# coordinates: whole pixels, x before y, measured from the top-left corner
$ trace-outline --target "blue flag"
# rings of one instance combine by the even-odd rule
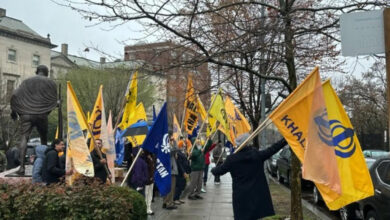
[[[124,159],[124,142],[125,138],[122,138],[124,131],[122,131],[118,128],[116,131],[115,136],[115,144],[116,158],[115,162],[117,165],[121,165]]]
[[[152,126],[147,135],[143,143],[142,148],[148,151],[157,155],[156,170],[154,175],[154,179],[157,186],[162,196],[166,195],[170,192],[171,188],[171,175],[170,152],[170,148],[168,130],[167,108],[165,102]]]
[[[188,138],[189,139],[191,140],[193,137],[197,137],[198,132],[199,128],[199,123],[194,129],[191,135],[189,133]]]

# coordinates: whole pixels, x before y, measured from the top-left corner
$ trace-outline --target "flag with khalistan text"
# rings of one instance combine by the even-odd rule
[[[178,141],[180,136],[182,135],[181,133],[181,129],[176,116],[174,113],[173,118],[173,138],[177,141]]]
[[[143,149],[148,151],[156,155],[156,167],[154,176],[154,180],[159,191],[162,197],[166,195],[171,191],[171,176],[170,147],[168,131],[168,127],[167,106],[165,102],[151,128],[148,133],[146,138],[142,146]]]
[[[273,111],[269,117],[278,128],[280,132],[285,138],[294,152],[303,164],[303,177],[314,182],[326,185],[339,195],[341,190],[340,181],[334,148],[323,142],[319,134],[322,130],[325,134],[329,134],[329,124],[327,123],[326,106],[322,91],[320,76],[318,67],[317,66],[294,91],[289,97],[285,100]]]
[[[130,124],[129,123],[130,119],[132,118],[135,113],[136,109],[137,95],[137,78],[138,72],[136,71],[132,76],[132,78],[127,87],[125,98],[126,99],[126,103],[123,112],[121,121],[118,127],[122,130],[126,129]]]
[[[193,83],[191,75],[189,75],[188,78],[187,90],[186,93],[184,105],[185,110],[184,119],[184,125],[183,125],[186,132],[190,135],[192,134],[194,129],[197,124],[198,120],[198,112],[197,107],[198,109],[197,97],[195,93],[195,90],[193,86]]]
[[[349,118],[342,105],[336,93],[332,87],[329,81],[326,81],[322,86],[325,99],[328,118],[329,122],[331,139],[327,138],[324,134],[324,142],[334,147],[338,166],[338,170],[341,178],[341,196],[339,196],[325,185],[320,184],[316,184],[317,187],[330,210],[337,210],[351,203],[374,195],[374,189],[370,175],[362,151],[360,144]]]
[[[231,141],[230,130],[228,119],[225,107],[225,104],[222,95],[222,91],[220,88],[218,92],[215,96],[212,104],[209,110],[209,117],[214,119],[219,122],[220,129],[226,136],[229,141]],[[213,123],[210,120],[209,123]]]
[[[85,116],[74,93],[73,89],[69,81],[67,84],[67,114],[68,128],[67,132],[68,142],[68,150],[70,149],[73,166],[76,171],[81,174],[86,176],[93,177],[94,175],[94,169],[91,157],[81,126],[82,123],[85,123]],[[80,118],[79,115],[83,115]]]
[[[111,181],[113,183],[115,183],[115,171],[114,162],[116,158],[115,143],[113,126],[112,125],[112,114],[110,109],[107,126],[107,141],[103,146],[103,150],[104,150],[106,154],[107,162],[108,169],[109,169],[112,176]]]

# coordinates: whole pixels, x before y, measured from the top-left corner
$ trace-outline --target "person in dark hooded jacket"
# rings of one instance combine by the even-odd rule
[[[55,139],[52,143],[51,147],[46,150],[45,153],[46,158],[44,160],[42,168],[42,176],[44,183],[45,181],[47,185],[60,182],[60,178],[64,176],[64,175],[68,175],[72,174],[72,170],[70,170],[66,172],[65,169],[61,168],[61,167],[58,154],[59,152],[63,152],[64,148],[64,143],[62,139]]]
[[[45,151],[47,150],[47,146],[45,145],[39,145],[35,147],[35,153],[36,157],[34,163],[33,162],[32,179],[32,183],[41,183],[43,182],[42,177],[42,168],[45,157]]]
[[[233,181],[233,205],[234,219],[241,220],[253,220],[273,215],[275,214],[267,181],[265,177],[264,168],[264,162],[287,144],[284,138],[283,139],[274,144],[270,147],[264,150],[258,150],[252,146],[248,146],[236,153],[228,156],[225,162],[220,166],[214,168],[210,171],[215,175],[223,175],[230,171]],[[250,136],[246,133],[239,136],[236,140],[237,147],[239,146]]]

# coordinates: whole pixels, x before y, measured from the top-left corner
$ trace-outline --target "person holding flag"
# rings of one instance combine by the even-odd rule
[[[98,154],[97,149],[94,149],[91,153],[91,155],[94,167],[95,174],[95,178],[97,178],[101,180],[102,184],[106,184],[108,175],[111,180],[111,175],[109,175],[107,173],[104,166],[107,164],[106,153],[105,155],[102,151],[101,153],[102,157],[102,159],[100,158]],[[102,150],[103,146],[103,143],[101,139],[96,139],[95,142],[95,147],[97,147],[101,150]]]
[[[233,205],[234,219],[247,220],[257,219],[273,215],[275,214],[268,185],[264,171],[264,162],[287,144],[284,138],[265,150],[258,151],[259,147],[248,146],[236,154],[229,155],[224,163],[220,166],[214,168],[210,171],[216,176],[219,175],[223,175],[230,171],[233,181]],[[236,145],[239,146],[249,137],[249,133],[244,133],[236,138]]]

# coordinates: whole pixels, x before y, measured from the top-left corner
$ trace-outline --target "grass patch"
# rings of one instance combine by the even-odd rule
[[[265,218],[263,219],[266,220],[283,220],[290,217],[290,198],[291,196],[289,191],[282,186],[273,182],[271,179],[269,182],[270,191],[276,215]],[[304,218],[306,220],[313,220],[317,219],[317,216],[303,206],[302,205]]]

